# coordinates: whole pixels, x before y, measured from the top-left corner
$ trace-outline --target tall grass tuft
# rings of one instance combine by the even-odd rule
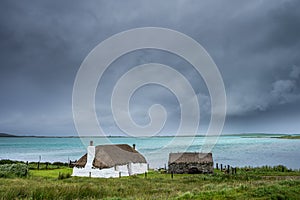
[[[69,173],[59,173],[58,178],[58,180],[66,179],[71,177],[71,174]]]

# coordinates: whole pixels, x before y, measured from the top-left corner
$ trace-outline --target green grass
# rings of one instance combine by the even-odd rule
[[[300,172],[290,170],[282,166],[276,167],[264,167],[256,168],[242,168],[238,170],[236,175],[225,174],[217,169],[213,175],[204,175],[174,174],[173,180],[170,174],[162,174],[159,172],[151,171],[147,174],[147,178],[143,175],[127,177],[106,179],[100,178],[94,178],[74,177],[59,179],[59,174],[67,174],[72,172],[72,169],[65,167],[59,169],[43,170],[30,170],[29,175],[25,178],[0,178],[0,199],[300,199]]]
[[[43,170],[30,170],[29,172],[30,176],[35,177],[40,177],[53,178],[57,178],[59,174],[72,174],[72,169],[70,168],[62,168],[60,169]]]

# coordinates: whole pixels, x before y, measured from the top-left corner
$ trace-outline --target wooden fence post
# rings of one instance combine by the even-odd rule
[[[37,167],[39,171],[40,167],[41,155],[39,155],[38,167]]]

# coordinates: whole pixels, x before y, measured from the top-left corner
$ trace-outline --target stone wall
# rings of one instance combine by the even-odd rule
[[[186,173],[196,174],[197,173],[213,173],[213,162],[209,163],[171,163],[168,165],[168,169],[169,173],[181,174]]]

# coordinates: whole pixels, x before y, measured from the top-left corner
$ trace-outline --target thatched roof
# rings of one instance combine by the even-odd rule
[[[74,166],[79,167],[84,167],[87,161],[87,153],[79,159],[74,165]]]
[[[126,144],[119,144],[115,145],[100,145],[95,147],[95,158],[93,162],[93,166],[100,169],[113,167],[117,165],[124,165],[130,163],[146,163],[146,160],[143,155],[142,155],[137,151],[130,146]],[[75,166],[80,167],[84,167],[87,161],[87,154],[86,154],[80,158],[75,165]]]
[[[206,153],[188,152],[183,152],[181,153],[170,153],[169,156],[169,164],[174,163],[212,163],[213,161],[212,157],[212,153]]]

